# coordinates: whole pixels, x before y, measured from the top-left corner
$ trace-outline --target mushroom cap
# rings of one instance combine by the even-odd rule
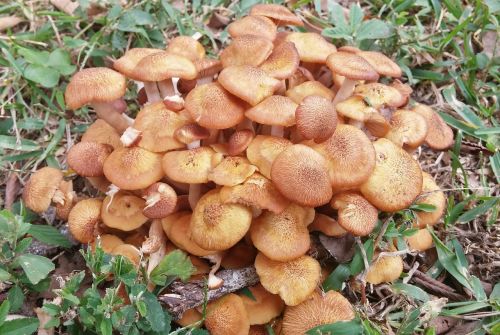
[[[74,74],[66,88],[65,95],[65,102],[68,109],[75,110],[87,104],[94,103],[104,103],[116,100],[124,96],[126,89],[126,78],[120,73],[108,68],[100,67],[88,68],[81,70]]]
[[[104,224],[109,227],[124,231],[131,231],[136,229],[143,225],[148,219],[148,218],[144,216],[142,212],[145,206],[145,200],[134,195],[122,192],[118,192],[113,197],[107,196],[102,203],[101,218]]]
[[[104,252],[110,254],[114,248],[118,246],[118,245],[125,244],[125,243],[122,239],[115,235],[111,234],[105,234],[101,235],[96,239],[89,244],[94,251],[98,243],[98,239],[100,240],[100,246]]]
[[[185,57],[181,56],[165,51],[161,51],[149,55],[141,59],[135,68],[132,74],[136,80],[148,82],[161,81],[175,77],[185,79],[195,79],[198,74],[195,66],[192,61]]]
[[[249,129],[244,129],[240,130],[237,130],[230,136],[228,140],[227,153],[232,156],[239,155],[245,151],[252,141],[255,135],[253,131]]]
[[[251,163],[259,168],[259,172],[267,178],[271,179],[271,167],[274,161],[279,154],[292,144],[290,141],[284,138],[264,135],[257,135],[250,144],[247,149],[247,157]]]
[[[270,76],[263,70],[259,68],[247,65],[242,65],[238,66],[229,66],[222,70],[218,77],[218,81],[227,91],[254,106],[266,98],[270,96],[280,87],[281,83],[280,81]]]
[[[274,125],[287,127],[295,125],[295,112],[298,106],[294,101],[287,97],[278,95],[272,95],[253,107],[249,109],[245,112],[245,116],[249,119],[258,123],[268,125]]]
[[[304,98],[297,108],[295,115],[297,128],[302,136],[306,139],[313,139],[317,144],[325,141],[332,136],[337,125],[337,115],[332,102],[328,99],[321,96],[309,96]]]
[[[314,291],[320,281],[321,273],[321,266],[315,259],[309,256],[305,255],[291,261],[285,262],[274,261],[268,258],[264,254],[260,253],[256,256],[255,267],[261,283],[266,290],[274,294],[279,294],[287,306],[295,306],[306,300]]]
[[[338,237],[345,235],[347,232],[336,220],[329,216],[321,213],[316,213],[313,221],[308,227],[310,231],[319,231],[325,235],[329,236]]]
[[[276,38],[277,31],[277,27],[272,20],[267,17],[263,16],[255,15],[250,15],[241,18],[229,24],[228,28],[228,32],[231,37],[234,38],[244,35],[250,34],[262,37],[272,41]]]
[[[443,216],[446,209],[447,201],[446,197],[444,193],[436,183],[431,175],[427,173],[423,172],[423,178],[422,193],[415,203],[420,204],[428,204],[433,205],[437,208],[431,212],[425,212],[421,211],[416,213],[417,220],[417,224],[419,228],[425,228],[427,225],[432,226],[436,224],[441,218]]]
[[[207,183],[210,171],[220,163],[222,159],[222,155],[216,152],[209,147],[201,147],[194,149],[168,152],[163,157],[162,163],[163,169],[167,177],[175,181],[184,183],[195,184]]]
[[[242,298],[234,293],[230,293],[208,304],[205,322],[204,321],[205,326],[210,333],[214,335],[247,335],[250,327],[249,321]]]
[[[250,226],[252,218],[252,212],[248,207],[238,204],[231,204],[223,203],[218,191],[212,190],[205,194],[198,202],[193,212],[190,228],[192,235],[194,241],[203,248],[211,250],[225,250],[236,244],[247,232]]]
[[[148,218],[153,219],[158,219],[163,218],[169,215],[176,209],[177,201],[177,195],[174,189],[170,185],[160,182],[158,182],[153,184],[146,189],[144,193],[144,197],[146,200],[146,206],[143,210],[143,214]]]
[[[55,202],[56,212],[56,217],[64,221],[67,221],[70,212],[73,207],[78,199],[75,192],[73,190],[73,181],[66,181],[62,180],[58,186],[59,192],[63,193],[63,203],[59,202]]]
[[[196,60],[195,59],[194,64],[198,72],[198,78],[210,77],[214,75],[219,73],[222,69],[222,65],[221,61],[217,59],[213,59],[205,57],[206,58]]]
[[[393,61],[382,53],[373,51],[362,51],[355,53],[365,59],[379,74],[385,76],[398,78],[402,76],[402,72],[400,67]]]
[[[325,293],[314,292],[307,300],[296,306],[286,308],[284,313],[283,324],[283,333],[290,335],[303,335],[309,330],[318,326],[333,323],[340,321],[346,321],[354,319],[355,315],[353,308],[348,300],[338,292],[331,290]]]
[[[292,13],[289,9],[284,6],[279,5],[275,4],[255,4],[251,9],[249,15],[258,15],[267,17],[272,19],[278,26],[285,25],[302,26],[304,25],[301,19]]]
[[[209,172],[208,177],[209,180],[214,182],[218,185],[229,186],[234,186],[242,183],[256,171],[257,167],[253,165],[249,162],[247,158],[243,157],[235,156],[228,156],[223,159],[218,165]]]
[[[358,121],[365,122],[369,120],[372,114],[378,114],[378,111],[374,108],[368,105],[361,95],[354,95],[340,102],[336,106],[336,111],[342,116],[354,120]]]
[[[41,213],[47,210],[51,204],[53,197],[58,189],[59,185],[63,179],[63,173],[58,169],[50,167],[43,167],[30,176],[29,180],[24,187],[22,198],[26,206],[34,212]]]
[[[427,123],[428,129],[427,135],[425,139],[425,143],[431,148],[437,150],[444,150],[452,146],[454,142],[454,137],[452,129],[448,126],[438,113],[428,106],[422,104],[418,104],[411,110],[416,113],[417,113],[425,118]]]
[[[376,285],[385,282],[391,282],[399,278],[399,277],[403,271],[403,259],[399,256],[384,256],[379,258],[373,263],[369,267],[366,277],[367,282]]]
[[[104,162],[105,160],[113,150],[113,149],[110,145],[93,142],[79,142],[71,147],[67,154],[67,163],[78,175],[86,177],[98,177],[104,175],[103,168]]]
[[[414,112],[406,110],[397,110],[392,116],[390,123],[391,127],[384,137],[390,140],[395,144],[401,147],[415,148],[421,145],[425,140],[428,130],[427,122],[424,117]]]
[[[243,268],[249,266],[253,266],[254,261],[257,254],[257,250],[251,245],[243,240],[239,242],[225,253],[222,259],[221,266],[225,269],[238,269]]]
[[[372,107],[377,108],[384,106],[397,107],[401,105],[405,98],[401,94],[396,88],[386,85],[379,83],[367,83],[356,86],[354,90],[354,94],[359,95],[366,99]]]
[[[210,137],[210,133],[209,129],[203,127],[195,123],[188,123],[177,129],[174,133],[174,137],[179,141],[185,144],[191,143],[195,141],[206,139]]]
[[[102,201],[97,199],[85,199],[76,203],[69,214],[68,221],[68,227],[73,237],[81,243],[87,243],[92,242],[95,238],[95,229],[101,218],[101,209]]]
[[[338,210],[338,224],[355,236],[365,236],[371,233],[377,224],[378,218],[378,213],[377,209],[358,193],[354,192],[343,192],[333,196],[331,203],[332,208]]]
[[[272,41],[266,38],[255,35],[242,35],[233,39],[232,43],[221,52],[220,59],[224,68],[231,66],[247,65],[252,66],[258,66],[264,62],[272,52],[273,46]]]
[[[185,311],[180,319],[175,321],[178,324],[182,327],[186,327],[203,320],[203,316],[196,308],[192,308]]]
[[[166,49],[167,52],[177,55],[182,56],[194,62],[194,61],[202,59],[205,57],[205,50],[202,44],[193,38],[189,36],[176,36],[168,42],[168,45]]]
[[[353,80],[365,80],[376,81],[379,79],[379,75],[375,69],[371,66],[369,62],[362,57],[356,54],[345,52],[340,51],[330,54],[327,58],[326,63],[332,72]]]
[[[376,112],[374,113],[370,113],[367,120],[364,123],[364,128],[368,131],[368,135],[371,135],[375,137],[382,137],[386,135],[389,131],[391,127],[390,124],[382,114]]]
[[[357,53],[361,51],[359,48],[353,46],[345,45],[347,46],[342,46],[338,48],[338,51],[353,53]]]
[[[298,67],[300,62],[300,58],[297,49],[293,43],[285,41],[274,47],[273,51],[265,61],[261,64],[260,68],[265,71],[269,75],[280,80],[286,79],[292,76],[296,71]]]
[[[255,247],[268,258],[274,260],[283,262],[292,260],[306,254],[310,246],[310,239],[307,227],[311,222],[305,220],[315,215],[308,215],[306,211],[315,211],[310,208],[305,208],[292,204],[279,214],[271,212],[265,212],[253,221],[250,230],[250,236]]]
[[[413,91],[411,87],[407,84],[403,83],[400,80],[396,79],[389,85],[392,87],[398,90],[403,98],[402,102],[401,100],[401,105],[395,107],[400,107],[406,105],[408,102],[410,96]]]
[[[329,100],[333,100],[334,95],[333,91],[328,88],[318,81],[306,81],[292,88],[287,90],[285,93],[286,96],[292,99],[295,103],[300,104],[304,98],[308,96],[313,95],[321,96]]]
[[[103,193],[106,193],[109,189],[111,182],[108,181],[105,176],[102,176],[98,177],[87,177],[86,179],[93,188]]]
[[[326,41],[320,34],[312,32],[292,32],[285,37],[286,41],[294,43],[297,49],[301,62],[317,63],[324,64],[328,56],[332,53],[337,51],[336,47],[332,44]]]
[[[120,140],[120,135],[115,128],[110,125],[105,121],[101,119],[96,119],[87,129],[83,135],[82,134],[81,142],[93,142],[105,144],[112,146],[114,150],[115,149],[123,147],[123,146]]]
[[[201,126],[212,129],[224,129],[232,127],[243,121],[246,105],[244,102],[230,94],[219,83],[210,83],[195,87],[194,89],[190,91],[185,100],[185,107],[193,119]]]
[[[130,78],[136,80],[133,74],[134,69],[141,60],[145,57],[155,53],[163,51],[159,49],[147,48],[132,48],[127,50],[123,56],[116,60],[113,64],[113,68],[117,71]]]
[[[326,160],[319,153],[304,145],[296,144],[288,147],[278,155],[272,164],[271,171],[271,179],[281,193],[290,200],[300,205],[312,207],[320,206],[327,203],[332,198],[332,189],[328,173]]]
[[[141,260],[141,254],[140,250],[133,245],[129,244],[121,244],[117,246],[112,250],[111,254],[117,256],[122,256],[128,259],[131,263],[137,267],[139,267]]]
[[[133,147],[131,148],[119,148],[112,152],[104,162],[104,174],[108,180],[121,189],[130,190],[136,190],[145,188],[158,181],[162,178],[164,174],[161,165],[161,160],[162,156],[160,154],[151,152],[140,147]]]
[[[315,79],[311,72],[303,66],[299,66],[293,74],[288,78],[287,79],[287,86],[289,90],[295,87],[308,81],[315,81]],[[333,100],[334,93],[329,90],[331,92],[327,93],[332,97]],[[327,91],[327,90],[322,89],[325,93],[326,95]],[[327,87],[324,88],[328,89]],[[291,42],[286,42],[289,43]]]
[[[331,184],[334,190],[347,189],[355,187],[361,184],[368,179],[375,167],[375,150],[370,140],[363,131],[353,126],[343,124],[339,124],[334,133],[327,141],[311,146],[324,157],[328,163],[328,170]]]
[[[255,173],[242,184],[231,187],[223,187],[220,192],[220,195],[223,202],[228,203],[236,203],[261,209],[266,209],[275,213],[279,213],[283,212],[290,202],[279,192],[270,180],[258,173]]]
[[[249,319],[250,325],[266,324],[281,314],[285,306],[283,300],[278,296],[280,295],[273,294],[264,289],[261,284],[256,284],[258,285],[247,287],[255,299],[253,299],[243,294],[239,294],[245,306],[246,313]]]
[[[433,241],[432,236],[427,229],[419,229],[416,233],[410,236],[406,236],[405,239],[407,241],[410,250],[415,250],[421,252],[423,252],[433,247]]]

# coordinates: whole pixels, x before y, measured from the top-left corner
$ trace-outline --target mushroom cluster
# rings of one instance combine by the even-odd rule
[[[219,268],[231,269],[254,265],[261,283],[250,289],[255,299],[231,293],[208,304],[205,326],[214,334],[247,334],[251,328],[267,323],[283,314],[282,327],[283,334],[303,334],[307,329],[323,324],[355,318],[350,302],[338,292],[319,293],[317,289],[322,277],[321,263],[307,254],[311,244],[310,232],[317,231],[329,236],[368,236],[377,224],[379,211],[396,212],[418,202],[436,206],[435,212],[418,212],[414,225],[422,230],[406,240],[413,250],[427,250],[433,243],[425,226],[437,224],[445,209],[445,197],[430,175],[424,173],[412,154],[421,144],[440,151],[453,144],[453,133],[438,114],[428,106],[410,102],[411,88],[397,79],[403,74],[397,64],[381,53],[343,46],[338,49],[317,33],[292,30],[284,26],[303,26],[302,21],[284,6],[260,3],[252,8],[249,15],[232,22],[227,29],[232,41],[216,59],[208,58],[202,44],[194,37],[178,36],[169,41],[166,50],[139,48],[130,49],[109,68],[85,68],[73,76],[65,92],[66,106],[73,110],[89,104],[99,117],[67,154],[68,173],[47,166],[34,173],[24,189],[24,201],[34,212],[43,212],[53,204],[60,218],[67,221],[71,234],[82,243],[94,245],[98,239],[106,252],[123,255],[137,265],[145,261],[150,272],[166,253],[178,247],[188,253],[197,270],[195,276],[208,276],[209,289],[217,289],[224,283],[216,274]],[[374,284],[395,280],[402,272],[401,256],[378,257],[368,272],[367,281]],[[142,107],[134,120],[126,115],[127,106],[124,101],[127,79],[139,82]],[[103,196],[96,198],[79,199],[66,177],[73,174],[85,177]],[[193,308],[178,323],[186,325],[201,318],[201,314]]]

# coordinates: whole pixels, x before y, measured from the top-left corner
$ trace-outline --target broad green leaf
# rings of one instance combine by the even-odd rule
[[[29,63],[34,64],[41,65],[45,66],[48,62],[49,58],[49,52],[45,51],[40,51],[32,49],[24,48],[18,48],[18,53]]]
[[[394,34],[393,29],[385,22],[378,19],[373,19],[366,21],[364,21],[356,32],[356,38],[358,41],[368,39],[384,39],[389,37]]]
[[[11,287],[8,293],[7,298],[9,300],[10,304],[10,311],[13,312],[17,312],[22,306],[24,302],[25,297],[23,292],[21,288],[17,285],[16,285],[12,287]]]
[[[364,14],[359,4],[355,3],[354,2],[351,6],[349,13],[349,23],[351,30],[352,31],[356,31],[361,23],[362,23]]]
[[[7,281],[10,277],[11,276],[8,271],[4,270],[5,269],[0,268],[0,282],[5,281]]]
[[[496,283],[495,286],[494,286],[489,298],[492,300],[496,301],[500,300],[500,282],[498,283]]]
[[[355,318],[354,320],[348,321],[341,321],[330,324],[318,326],[307,331],[306,334],[312,335],[323,334],[347,335],[362,334],[363,331],[363,327],[359,318]]]
[[[26,254],[18,257],[17,262],[23,269],[26,275],[32,284],[36,284],[46,277],[50,272],[54,270],[55,266],[48,258],[36,255],[30,254]]]
[[[66,248],[70,248],[71,244],[67,238],[59,232],[59,230],[52,226],[46,225],[31,225],[29,232],[33,237],[41,242],[51,245],[60,246]]]
[[[16,319],[4,322],[2,326],[0,326],[0,334],[5,335],[30,335],[34,333],[38,329],[39,323],[38,318],[19,318],[21,319]]]
[[[344,282],[349,278],[351,274],[349,266],[346,264],[339,264],[335,269],[327,278],[323,283],[322,286],[325,291],[333,290],[340,291]]]
[[[110,318],[103,318],[100,323],[99,330],[100,328],[100,334],[105,335],[112,335],[113,330],[112,327],[112,323]]]
[[[151,273],[150,278],[155,284],[160,285],[165,285],[168,277],[177,277],[183,280],[187,280],[191,276],[195,269],[190,260],[186,254],[180,250],[174,250],[165,256],[159,264],[155,267]]]
[[[5,299],[1,305],[0,306],[0,326],[4,323],[5,319],[9,312],[10,307],[10,303],[8,299]]]
[[[390,287],[397,293],[402,293],[408,296],[423,302],[426,302],[430,300],[429,296],[425,291],[418,287],[410,284],[400,283],[395,283]]]
[[[40,65],[36,64],[29,64],[26,68],[23,74],[26,79],[36,82],[47,88],[51,88],[57,85],[59,81],[60,74],[57,70]]]
[[[346,31],[350,31],[349,27],[345,19],[343,6],[341,6],[337,3],[332,1],[328,3],[329,14],[331,23],[336,27],[342,29]]]
[[[137,25],[148,25],[156,23],[152,15],[144,11],[138,9],[134,9],[126,12],[127,14],[125,15],[130,15],[134,20]]]
[[[166,329],[168,325],[167,324],[167,318],[169,319],[167,312],[163,310],[155,295],[147,291],[145,291],[142,296],[142,300],[145,304],[147,309],[147,314],[146,312],[145,317],[151,325],[151,329],[156,332],[160,332],[168,334],[169,330]]]

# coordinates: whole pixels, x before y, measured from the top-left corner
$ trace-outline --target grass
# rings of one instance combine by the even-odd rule
[[[498,40],[500,5],[495,0],[471,1],[445,0],[384,0],[362,1],[360,8],[351,1],[339,1],[349,12],[349,19],[345,19],[342,8],[332,3],[326,8],[322,8],[324,1],[300,0],[289,6],[310,23],[310,28],[320,32],[337,45],[355,45],[364,49],[379,50],[397,60],[414,92],[412,96],[414,100],[432,105],[456,132],[455,146],[441,156],[423,149],[420,159],[424,169],[432,174],[449,196],[448,211],[435,236],[439,259],[428,272],[437,277],[445,269],[463,286],[474,292],[468,305],[446,305],[443,310],[445,315],[476,316],[487,301],[492,311],[498,311],[498,303],[483,295],[476,279],[480,278],[494,285],[500,278],[497,255],[487,251],[497,243],[500,228],[498,224],[500,171],[499,137],[500,133],[500,104],[499,100],[500,44]],[[200,31],[203,35],[202,42],[209,53],[214,54],[228,41],[226,30],[206,26],[214,11],[223,17],[232,18],[244,15],[257,0],[227,1],[208,0],[186,1],[128,1],[124,8],[115,1],[106,1],[107,5],[99,8],[91,6],[88,1],[80,1],[81,5],[71,16],[45,1],[25,1],[17,0],[0,6],[0,17],[16,16],[22,19],[21,23],[0,33],[0,170],[0,191],[14,193],[13,211],[20,207],[15,183],[7,187],[9,177],[14,172],[23,184],[35,167],[47,165],[66,168],[64,154],[93,119],[85,107],[73,115],[65,110],[63,93],[71,74],[81,68],[93,66],[108,66],[128,48],[141,46],[164,48],[166,39],[177,34],[190,35]],[[401,293],[391,298],[397,309],[389,314],[388,322],[398,334],[409,334],[415,331],[423,332],[418,317],[428,312],[428,302],[415,303],[422,293],[406,286]],[[378,314],[362,309],[362,322],[365,329],[375,329],[384,323]],[[479,329],[500,333],[496,318],[476,317],[480,320]],[[126,97],[133,117],[138,108],[132,85]],[[398,313],[405,309],[414,311],[404,317]],[[469,266],[470,256],[475,261]]]

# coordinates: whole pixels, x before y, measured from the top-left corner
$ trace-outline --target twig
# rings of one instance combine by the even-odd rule
[[[413,276],[413,275],[417,270],[420,265],[419,262],[415,262],[412,268],[408,271],[408,275],[403,279],[403,283],[407,284],[411,279]]]
[[[374,248],[377,248],[385,233],[391,220],[392,220],[392,215],[385,220],[382,226],[379,234],[374,242]]]

